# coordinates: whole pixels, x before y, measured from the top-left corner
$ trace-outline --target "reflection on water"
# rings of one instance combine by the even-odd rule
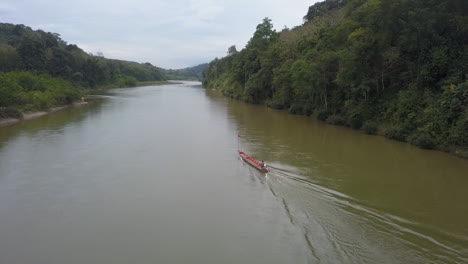
[[[2,127],[0,125],[0,148],[5,144],[13,137],[19,136],[25,133],[31,137],[35,137],[39,133],[46,135],[52,133],[60,133],[66,127],[72,126],[76,123],[81,121],[86,117],[95,114],[100,111],[101,101],[98,97],[94,97],[88,100],[90,104],[83,105],[62,110],[37,118]]]
[[[282,263],[468,263],[468,192],[468,162],[440,152],[421,150],[408,145],[317,122],[306,117],[290,115],[283,112],[229,100],[210,90],[206,91],[194,82],[177,85],[117,89],[98,97],[100,101],[81,108],[70,109],[9,127],[0,128],[0,263]],[[266,174],[259,172],[238,158],[237,148],[269,163],[272,172]]]
[[[306,117],[289,115],[283,112],[257,106],[253,106],[222,98],[215,92],[208,92],[210,97],[226,104],[230,118],[236,121],[242,134],[242,146],[255,156],[270,160],[272,171],[268,175],[270,191],[284,204],[286,213],[296,225],[300,225],[303,230],[306,242],[313,248],[313,254],[320,259],[330,259],[330,251],[337,262],[345,263],[354,262],[384,263],[464,263],[468,261],[468,208],[464,205],[468,198],[466,190],[468,186],[468,162],[444,153],[418,149],[412,146],[380,137],[366,135],[349,129],[327,125]]]

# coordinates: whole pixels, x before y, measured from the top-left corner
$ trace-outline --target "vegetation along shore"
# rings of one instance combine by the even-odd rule
[[[202,69],[196,67],[177,70],[167,70],[154,66],[149,63],[139,63],[105,58],[102,54],[96,56],[85,52],[76,45],[66,43],[59,34],[35,30],[23,25],[0,23],[0,123],[7,124],[23,119],[27,119],[45,113],[62,106],[77,105],[85,94],[94,93],[99,90],[117,87],[129,87],[168,84],[166,73],[171,72],[171,77],[176,76],[196,79]]]
[[[262,104],[278,109],[284,109],[294,114],[309,115],[331,124],[348,126],[372,134],[380,134],[392,139],[408,142],[422,148],[449,151],[461,156],[468,156],[468,37],[468,6],[462,1],[443,0],[439,1],[413,0],[328,0],[311,6],[304,18],[304,24],[291,29],[285,28],[279,32],[273,30],[272,20],[266,18],[258,25],[254,34],[244,49],[238,51],[235,46],[230,47],[226,57],[212,61],[204,72],[204,85],[211,89],[220,89],[226,95],[249,103]]]

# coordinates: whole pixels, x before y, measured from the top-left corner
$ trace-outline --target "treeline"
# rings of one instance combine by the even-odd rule
[[[99,56],[95,56],[86,53],[77,46],[72,44],[67,44],[58,34],[45,32],[41,30],[33,30],[26,26],[0,23],[0,71],[4,72],[17,71],[29,71],[42,74],[46,73],[54,77],[59,77],[72,82],[77,85],[87,88],[94,88],[98,86],[113,84],[121,84],[126,82],[145,81],[152,81],[165,80],[165,76],[160,69],[148,63],[141,64],[133,62],[109,59]]]
[[[14,117],[15,118],[21,118],[23,112],[48,109],[52,107],[70,104],[80,99],[83,94],[83,90],[72,85],[71,83],[60,78],[54,78],[47,74],[40,75],[29,72],[14,72],[4,73],[0,72],[0,118]]]
[[[448,149],[454,146],[468,147],[468,5],[462,0],[328,0],[310,7],[301,26],[276,32],[269,19],[264,19],[244,49],[238,52],[234,46],[230,47],[226,57],[212,61],[204,72],[204,83],[207,87],[222,89],[225,95],[248,102],[265,104],[274,108],[285,109],[294,114],[311,115],[333,124],[349,126],[356,129],[362,129],[371,134],[380,133],[390,138],[409,142],[424,148],[438,147]]]
[[[86,53],[76,45],[66,43],[58,34],[45,32],[41,30],[33,30],[28,26],[0,23],[0,118],[21,116],[21,112],[47,109],[51,107],[71,103],[81,97],[84,89],[94,89],[98,87],[124,87],[135,86],[139,82],[158,81],[167,79],[162,70],[148,63],[143,64],[132,62],[110,59]]]

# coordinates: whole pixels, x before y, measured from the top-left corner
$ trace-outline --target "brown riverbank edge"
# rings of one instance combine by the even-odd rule
[[[42,111],[27,113],[23,113],[23,118],[19,119],[20,118],[0,118],[0,127],[9,125],[14,124],[19,122],[36,118],[55,112],[65,109],[69,108],[76,107],[88,104],[88,102],[76,102],[71,104],[62,106],[56,107],[51,108],[46,111]]]
[[[0,127],[9,125],[14,124],[19,122],[36,118],[64,109],[84,105],[89,102],[75,102],[75,103],[68,105],[57,107],[51,108],[46,111],[41,111],[29,113],[23,113],[23,118],[0,118]],[[149,86],[160,85],[164,85],[181,84],[181,82],[169,80],[170,81],[154,81],[138,82],[135,87]],[[110,89],[117,88],[117,87],[110,85],[108,86],[103,86],[96,88],[92,90],[87,90],[86,95],[99,94]],[[131,87],[125,87],[128,88],[133,88]]]
[[[182,84],[182,82],[175,80],[169,80],[167,81],[154,81],[138,82],[135,87],[149,86],[158,85],[169,85],[178,84]]]
[[[435,145],[433,148],[429,149],[425,149],[425,150],[434,151],[438,151],[448,153],[457,157],[465,159],[468,159],[468,147],[452,146],[447,146]],[[348,126],[341,125],[337,125],[335,126],[340,126],[348,128],[354,130],[356,130],[369,135],[380,136],[385,138],[389,140],[397,141],[402,143],[409,144],[417,148],[424,149],[416,145],[410,143],[409,141],[405,140],[397,140],[386,137],[384,131],[381,127],[377,129],[376,133],[374,134],[365,133],[362,129],[354,129]],[[325,121],[322,121],[317,119],[318,122],[322,122],[329,125],[335,125],[329,123]],[[316,116],[312,116],[315,118],[316,120]]]
[[[376,132],[372,134],[366,133],[361,129],[355,129],[345,125],[332,124],[328,122],[324,121],[318,119],[316,115],[310,115],[309,117],[314,119],[319,122],[329,125],[344,127],[348,129],[359,131],[368,135],[378,136],[386,138],[387,140],[391,140],[396,141],[414,146],[414,147],[430,151],[438,151],[447,153],[463,159],[468,159],[468,147],[452,146],[446,146],[436,145],[432,148],[428,149],[426,149],[410,143],[408,140],[399,140],[393,139],[386,137],[384,131],[381,127],[377,129],[377,131]],[[284,110],[279,110],[282,111]]]
[[[453,149],[447,152],[450,153],[456,156],[463,158],[468,159],[468,149],[456,148]]]
[[[459,158],[468,159],[468,147],[452,146],[443,146],[437,145],[430,149],[425,149],[430,151],[437,151],[444,152],[450,154]],[[384,135],[384,132],[380,126],[373,134],[366,133],[361,129],[355,129],[348,126],[343,125],[333,124],[318,119],[316,113],[311,115],[302,115],[315,120],[318,122],[330,125],[339,126],[347,128],[352,130],[356,130],[369,135],[378,136],[384,137],[389,140],[393,140],[407,144],[409,144],[417,148],[424,149],[413,144],[412,144],[406,140],[402,140],[402,141],[389,138]],[[241,102],[246,103],[241,100],[238,100],[227,95],[223,93],[222,89],[216,88],[216,87],[209,90],[215,91],[220,94],[233,100]],[[288,114],[292,114],[286,110],[281,110],[277,109],[275,110],[287,112]],[[264,104],[263,106],[271,109],[275,108],[271,108]],[[207,89],[209,87],[203,86]]]
[[[135,86],[127,87],[118,87],[111,85],[100,86],[96,88],[84,90],[86,91],[86,95],[98,95],[106,92],[111,89],[124,88],[132,88],[148,86],[172,85],[177,84],[182,84],[182,82],[174,81],[148,81],[144,82],[138,82]]]

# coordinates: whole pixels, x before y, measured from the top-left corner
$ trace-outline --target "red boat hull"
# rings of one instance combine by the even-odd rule
[[[241,151],[239,151],[239,154],[242,159],[250,165],[259,170],[266,173],[267,172],[269,172],[269,169],[265,167],[262,167],[261,162],[258,161],[253,158],[247,154]]]

